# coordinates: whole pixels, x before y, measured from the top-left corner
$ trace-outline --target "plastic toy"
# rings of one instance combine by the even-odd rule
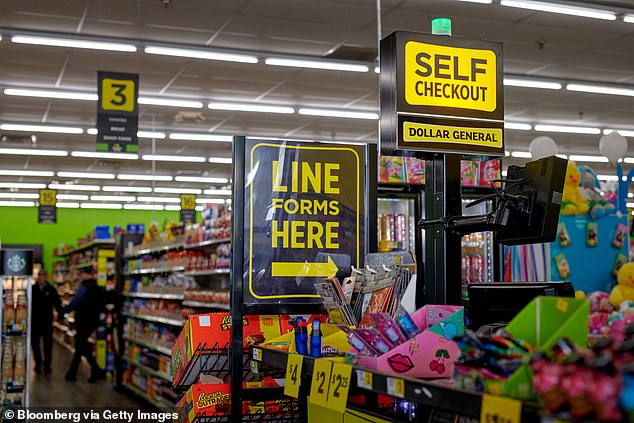
[[[619,308],[620,304],[625,301],[634,301],[634,262],[624,263],[618,271],[617,279],[618,283],[612,290],[610,294],[610,302],[615,308]]]
[[[601,195],[601,187],[596,174],[592,168],[585,166],[580,166],[579,170],[581,177],[581,189],[584,195],[589,200],[589,214],[594,219],[598,219],[607,214],[615,210],[615,206],[612,204]]]
[[[561,215],[581,215],[589,212],[589,208],[588,202],[580,191],[580,182],[581,176],[575,162],[568,161],[566,176],[564,187],[561,211]]]

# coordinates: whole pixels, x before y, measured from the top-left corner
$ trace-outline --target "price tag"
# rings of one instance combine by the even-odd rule
[[[405,394],[405,389],[404,382],[402,379],[387,377],[387,389],[388,395],[394,396],[400,398],[404,398]]]
[[[373,388],[373,382],[372,373],[367,371],[361,370],[356,370],[357,376],[357,385],[358,387],[363,389],[372,390]]]
[[[258,348],[254,348],[252,351],[252,356],[253,360],[260,361],[262,361],[262,351]]]
[[[298,354],[289,354],[287,359],[286,372],[286,380],[284,390],[284,394],[291,397],[298,398],[299,394],[299,388],[301,381],[301,374],[303,361],[303,357]]]
[[[556,308],[563,313],[567,313],[569,307],[569,303],[565,300],[561,298],[558,298],[556,302]]]
[[[522,405],[520,401],[509,398],[486,394],[482,394],[481,413],[480,421],[484,423],[519,423],[521,418],[521,409]]]
[[[258,375],[260,374],[259,367],[259,362],[252,360],[250,362],[250,370],[253,374]]]
[[[334,363],[332,367],[329,394],[327,401],[327,408],[340,412],[344,412],[346,408],[351,377],[352,370],[352,366],[342,363]]]
[[[310,394],[310,402],[316,405],[326,407],[327,405],[328,394],[332,370],[332,362],[324,359],[316,359],[314,366]]]

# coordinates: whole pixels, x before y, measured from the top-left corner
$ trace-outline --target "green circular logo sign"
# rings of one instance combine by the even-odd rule
[[[7,268],[13,272],[16,273],[22,272],[25,268],[26,264],[24,257],[18,254],[13,254],[15,255],[10,255],[7,259]]]

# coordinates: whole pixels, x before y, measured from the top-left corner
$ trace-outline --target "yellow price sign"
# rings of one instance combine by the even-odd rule
[[[186,210],[191,210],[195,209],[196,205],[196,196],[192,194],[182,194],[180,197],[181,209]]]
[[[352,366],[342,363],[334,363],[332,368],[329,393],[327,401],[327,408],[340,412],[344,412],[346,408],[352,371]]]
[[[520,401],[514,399],[486,394],[482,394],[481,413],[480,421],[484,423],[519,423],[521,419],[521,409],[522,405]]]
[[[298,398],[299,394],[299,388],[301,381],[301,374],[303,361],[303,357],[298,354],[293,354],[289,354],[287,359],[286,374],[286,380],[284,390],[284,394],[291,397]]]
[[[134,80],[130,80],[107,78],[101,80],[101,106],[103,110],[109,110],[129,112],[134,112],[136,103],[135,92],[136,92]]]
[[[405,389],[404,380],[402,379],[387,377],[387,391],[389,395],[400,398],[404,398],[405,394]]]
[[[39,202],[41,206],[55,206],[56,204],[56,190],[43,189],[39,191]]]
[[[312,404],[319,405],[323,407],[327,407],[328,394],[332,369],[332,362],[324,359],[315,360],[311,385],[310,396],[310,401]]]

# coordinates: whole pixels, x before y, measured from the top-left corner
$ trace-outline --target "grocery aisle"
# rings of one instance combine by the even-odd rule
[[[73,355],[54,341],[53,348],[52,374],[36,373],[31,369],[30,400],[30,406],[80,407],[84,406],[101,407],[130,407],[144,410],[148,408],[145,403],[138,401],[133,397],[115,390],[111,381],[102,380],[94,384],[89,384],[87,380],[90,374],[90,368],[84,360],[79,369],[77,382],[65,382],[64,377]]]

